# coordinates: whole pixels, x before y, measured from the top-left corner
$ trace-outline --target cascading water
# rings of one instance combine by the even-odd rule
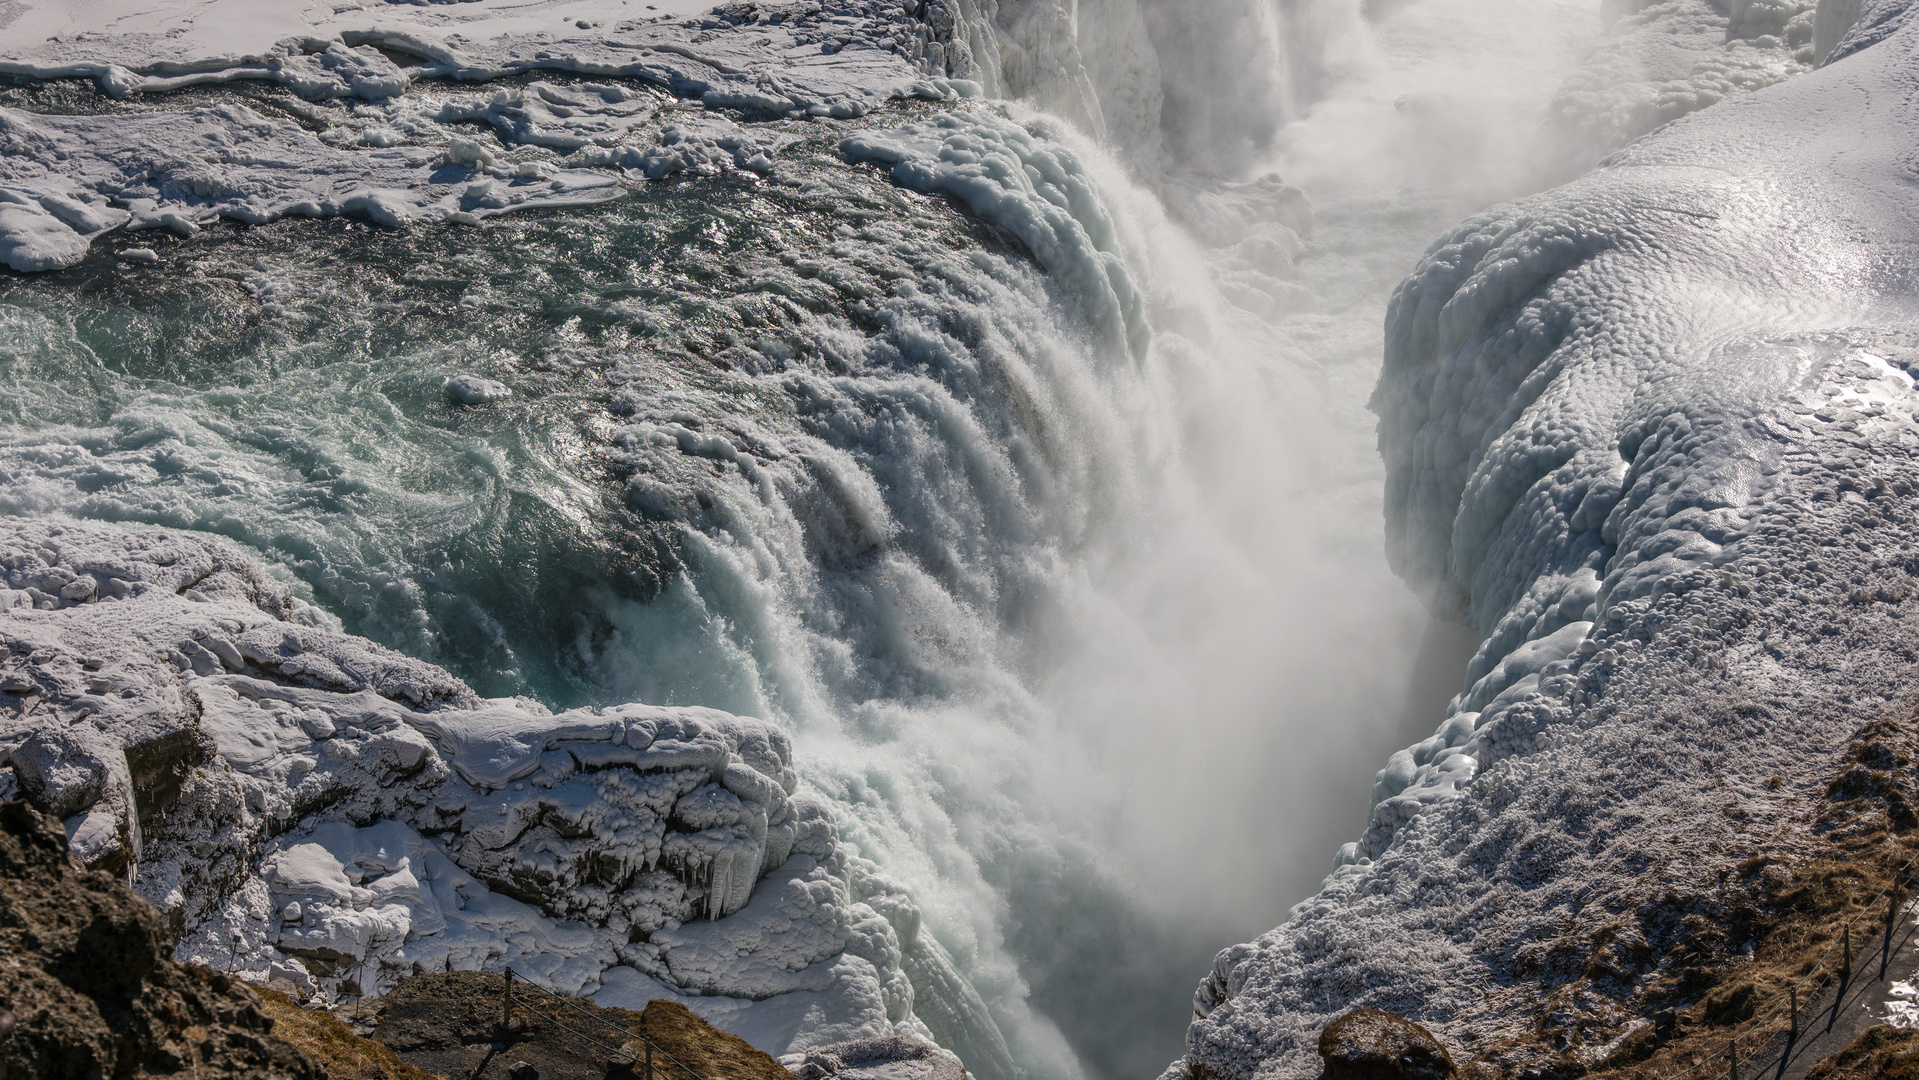
[[[1190,986],[1216,949],[1276,924],[1361,820],[1370,771],[1438,714],[1435,697],[1458,681],[1457,647],[1387,573],[1380,535],[1380,475],[1366,413],[1387,291],[1424,241],[1464,212],[1529,184],[1528,135],[1592,16],[1582,3],[1398,2],[961,1],[950,15],[988,91],[1025,104],[905,105],[852,120],[742,120],[780,159],[774,182],[739,175],[647,186],[606,205],[396,233],[338,220],[221,228],[163,251],[159,269],[126,272],[105,251],[70,271],[0,282],[0,343],[8,386],[0,511],[163,525],[224,535],[261,554],[350,630],[447,666],[484,694],[549,702],[701,704],[771,718],[792,732],[803,782],[830,798],[848,842],[914,889],[928,927],[982,997],[1007,1046],[968,1058],[983,1077],[1137,1076],[1177,1053]],[[243,105],[372,141],[480,115],[500,87],[415,89],[407,116],[325,117],[277,89],[191,89],[160,105],[108,105],[37,85],[0,93],[0,103],[29,111]],[[440,387],[456,372],[505,381],[515,396],[480,410],[450,405]],[[1008,166],[997,187],[941,170],[959,152]],[[578,78],[514,82],[524,95],[579,93]]]

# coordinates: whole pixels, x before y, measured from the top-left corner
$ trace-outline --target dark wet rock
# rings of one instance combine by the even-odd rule
[[[1446,1049],[1422,1026],[1393,1014],[1371,1009],[1357,1009],[1337,1019],[1322,1032],[1317,1047],[1324,1064],[1322,1080],[1452,1080],[1458,1073]]]
[[[273,1023],[250,988],[223,974],[173,963],[160,915],[115,876],[83,869],[70,855],[61,823],[20,802],[0,802],[0,1017],[0,1075],[10,1080],[59,1080],[177,1072],[202,1078],[257,1077],[266,1080],[318,1080],[323,1074],[300,1052],[272,1034]]]

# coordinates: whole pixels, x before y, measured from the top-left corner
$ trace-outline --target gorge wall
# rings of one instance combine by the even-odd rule
[[[1525,1035],[1499,1068],[1542,1068],[1559,1047],[1575,1061],[1596,1062],[1648,1010],[1691,999],[1668,977],[1688,955],[1729,963],[1751,948],[1735,912],[1751,902],[1754,868],[1808,849],[1810,816],[1850,737],[1867,722],[1910,707],[1915,618],[1905,603],[1915,566],[1914,285],[1908,260],[1918,208],[1905,175],[1918,117],[1911,75],[1919,40],[1901,26],[1905,5],[1875,5],[1819,70],[1668,124],[1566,186],[1485,211],[1436,243],[1394,296],[1376,405],[1388,471],[1388,541],[1398,571],[1476,629],[1484,642],[1437,733],[1392,759],[1375,784],[1373,820],[1322,890],[1267,936],[1224,952],[1196,996],[1189,1051],[1169,1077],[1310,1071],[1317,1029],[1353,1005],[1404,1012],[1467,1049]]]

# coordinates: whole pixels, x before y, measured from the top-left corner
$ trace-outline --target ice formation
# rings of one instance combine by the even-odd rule
[[[679,999],[760,1045],[784,1052],[848,1038],[934,1035],[915,1015],[915,970],[941,1020],[964,1019],[978,1002],[939,983],[958,982],[942,949],[919,935],[919,911],[906,890],[841,845],[831,808],[798,785],[787,736],[763,722],[706,709],[633,706],[552,714],[525,700],[483,701],[444,671],[336,631],[247,558],[198,536],[8,519],[0,524],[8,657],[0,744],[9,766],[0,783],[65,819],[74,852],[91,867],[122,872],[186,935],[180,955],[262,981],[283,980],[332,1000],[375,994],[411,972],[507,966],[555,991],[638,1005],[656,996]]]
[[[1636,999],[1676,949],[1725,958],[1746,946],[1719,913],[1742,895],[1721,871],[1748,857],[1793,851],[1801,800],[1822,795],[1833,755],[1862,723],[1905,696],[1919,471],[1913,283],[1903,264],[1916,208],[1905,159],[1919,121],[1910,83],[1919,35],[1902,21],[1911,4],[1869,4],[1823,68],[1667,125],[1570,185],[1481,213],[1436,243],[1394,297],[1376,406],[1388,476],[1388,538],[1396,567],[1413,584],[1472,625],[1484,640],[1440,729],[1379,772],[1370,829],[1341,853],[1339,870],[1277,930],[1223,952],[1197,994],[1189,1050],[1167,1076],[1244,1077],[1309,1066],[1315,1032],[1336,1013],[1365,1004],[1414,1015],[1460,1047],[1526,1029],[1593,1056],[1636,1015]]]
[[[358,215],[392,228],[412,221],[469,223],[512,210],[572,205],[619,196],[621,180],[736,168],[770,172],[769,144],[719,116],[676,119],[664,105],[676,99],[779,116],[858,116],[893,98],[953,101],[979,92],[964,44],[947,49],[953,21],[866,0],[842,4],[743,5],[613,20],[604,6],[553,4],[502,16],[503,4],[313,9],[230,0],[225,5],[88,5],[77,18],[16,18],[0,73],[41,78],[91,78],[113,99],[230,82],[275,83],[310,101],[335,104],[293,116],[265,115],[235,103],[181,112],[130,112],[56,117],[0,108],[0,261],[22,273],[71,266],[105,231],[162,228],[185,234],[221,217],[255,224],[284,216]],[[454,87],[540,71],[620,79],[624,85],[546,82],[457,93]],[[476,141],[464,125],[486,123],[498,140]],[[554,153],[512,153],[534,146]]]
[[[1542,164],[1551,180],[1571,179],[1619,147],[1665,123],[1724,100],[1769,86],[1808,70],[1824,56],[1815,42],[1819,11],[1832,23],[1834,3],[1816,4],[1811,0],[1734,0],[1730,3],[1703,0],[1609,0],[1602,9],[1608,30],[1557,93],[1547,110],[1548,160]]]

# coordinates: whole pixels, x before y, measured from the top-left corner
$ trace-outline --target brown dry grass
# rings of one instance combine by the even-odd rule
[[[1821,1063],[1808,1074],[1807,1080],[1919,1080],[1919,1032],[1894,1029],[1884,1024],[1869,1029],[1846,1050]]]
[[[1752,1051],[1790,1025],[1784,1009],[1775,1008],[1797,985],[1802,1009],[1835,978],[1842,961],[1841,928],[1850,921],[1855,969],[1877,962],[1887,903],[1882,894],[1893,885],[1896,872],[1919,852],[1919,817],[1912,808],[1912,763],[1919,758],[1919,719],[1909,717],[1871,722],[1856,734],[1823,796],[1813,807],[1809,832],[1818,842],[1810,855],[1782,863],[1762,857],[1749,859],[1733,868],[1734,875],[1757,882],[1762,914],[1753,960],[1711,972],[1714,987],[1692,1007],[1661,1016],[1618,1049],[1594,1074],[1620,1080],[1649,1080],[1724,1055],[1734,1034]],[[1754,1027],[1749,1020],[1773,1013],[1772,1021]],[[1791,876],[1767,871],[1781,865]]]
[[[617,1015],[623,1026],[648,1038],[703,1080],[790,1080],[790,1074],[770,1056],[739,1039],[720,1032],[680,1003],[657,999],[647,1004],[643,1013],[610,1008],[604,1013]],[[656,1075],[669,1080],[688,1080],[684,1073],[656,1067]]]
[[[1919,714],[1869,723],[1854,736],[1823,795],[1791,829],[1798,855],[1750,858],[1726,869],[1728,892],[1743,898],[1709,921],[1741,924],[1703,927],[1704,932],[1754,938],[1752,960],[1731,961],[1708,950],[1673,957],[1659,977],[1635,994],[1648,1022],[1594,1066],[1554,1047],[1543,1033],[1478,1045],[1462,1071],[1470,1076],[1500,1076],[1515,1059],[1536,1062],[1528,1071],[1545,1078],[1591,1076],[1617,1080],[1654,1080],[1705,1062],[1699,1076],[1718,1075],[1731,1038],[1753,1051],[1790,1023],[1779,1004],[1796,984],[1802,1009],[1809,1005],[1840,965],[1840,927],[1852,920],[1855,967],[1877,964],[1886,901],[1881,897],[1902,865],[1919,853],[1919,814],[1914,811],[1913,763],[1919,760]],[[1905,1053],[1904,1042],[1862,1050],[1854,1065],[1830,1074],[1830,1080],[1877,1075],[1855,1069]],[[1602,958],[1620,947],[1594,940],[1590,975],[1606,977]],[[1571,999],[1579,989],[1578,981],[1557,989],[1554,999]],[[1645,957],[1621,957],[1620,968],[1646,964]],[[1756,1026],[1750,1022],[1771,1012],[1773,1020]]]
[[[329,1012],[305,1010],[287,994],[254,985],[262,1001],[262,1009],[274,1022],[272,1033],[302,1051],[325,1070],[329,1080],[444,1080],[437,1075],[408,1064],[381,1043],[356,1035],[346,1023]]]
[[[733,1035],[719,1030],[680,1004],[653,1000],[643,1012],[600,1005],[586,998],[557,998],[516,980],[510,1026],[500,1031],[506,982],[499,974],[458,971],[416,975],[403,980],[384,996],[366,1001],[364,1015],[377,1023],[372,1035],[404,1060],[424,1069],[464,1078],[491,1061],[484,1076],[500,1075],[513,1062],[524,1061],[536,1067],[544,1080],[603,1080],[607,1077],[643,1073],[643,1068],[621,1069],[644,1052],[635,1036],[642,1035],[692,1070],[698,1080],[793,1080],[772,1057]],[[692,1080],[656,1053],[654,1074],[657,1080]],[[498,1052],[492,1050],[496,1039],[509,1045]]]

